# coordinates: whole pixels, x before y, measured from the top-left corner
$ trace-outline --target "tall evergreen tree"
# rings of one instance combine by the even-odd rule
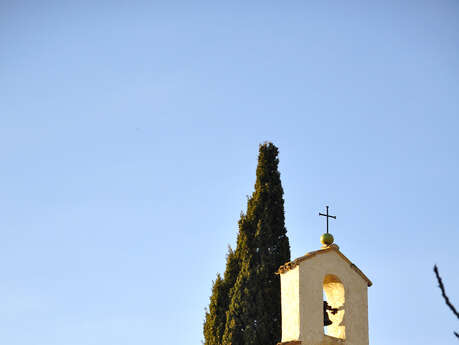
[[[217,278],[213,284],[209,307],[206,313],[204,324],[204,345],[221,345],[226,323],[226,315],[228,308],[230,290],[234,285],[240,269],[238,259],[234,251],[229,246],[226,261],[226,268],[223,280],[219,274],[217,274]]]
[[[225,274],[223,280],[219,275],[214,283],[209,307],[204,324],[205,345],[261,345],[276,344],[280,339],[281,333],[280,278],[274,274],[279,266],[290,260],[290,249],[284,222],[284,207],[283,194],[278,167],[278,149],[271,143],[260,144],[256,177],[255,190],[249,199],[246,213],[241,215],[236,250],[228,253]]]
[[[281,338],[280,278],[274,274],[279,266],[290,260],[290,248],[285,226],[283,191],[278,170],[278,148],[271,143],[260,144],[255,189],[249,201],[246,214],[241,216],[239,223],[239,233],[237,247],[240,264],[240,270],[234,286],[230,294],[230,301],[223,340],[223,345],[257,345],[276,344]]]
[[[209,308],[206,312],[204,324],[204,345],[216,345],[221,344],[221,338],[225,328],[226,318],[226,310],[224,307],[226,297],[223,286],[223,280],[219,274],[217,274],[217,278],[213,283],[212,290],[212,294],[210,300]]]

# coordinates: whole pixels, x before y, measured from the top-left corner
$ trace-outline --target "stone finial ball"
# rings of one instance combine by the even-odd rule
[[[329,233],[324,233],[321,237],[320,239],[321,243],[328,246],[332,244],[334,241],[334,236]]]

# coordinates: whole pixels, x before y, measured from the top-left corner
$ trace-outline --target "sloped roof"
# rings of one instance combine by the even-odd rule
[[[305,255],[287,263],[281,266],[275,274],[281,274],[286,272],[296,267],[300,263],[313,257],[327,252],[334,251],[346,262],[350,265],[352,269],[358,273],[367,283],[369,287],[373,284],[366,275],[354,264],[341,252],[336,244],[332,244],[332,245],[324,247],[318,250],[310,252]]]

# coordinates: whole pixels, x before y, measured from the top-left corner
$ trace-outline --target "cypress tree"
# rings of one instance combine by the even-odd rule
[[[290,260],[290,249],[285,227],[283,191],[278,170],[278,148],[271,143],[265,143],[259,146],[258,164],[256,174],[255,190],[249,199],[246,214],[242,213],[238,224],[239,228],[236,251],[229,250],[227,257],[226,270],[223,280],[219,275],[213,285],[209,308],[206,314],[204,325],[205,345],[273,345],[280,341],[281,333],[280,278],[274,274],[279,266]]]
[[[256,177],[255,190],[249,200],[246,214],[241,215],[237,247],[236,251],[240,262],[240,270],[234,286],[230,292],[230,300],[223,339],[223,345],[262,345],[275,344],[280,341],[281,333],[280,278],[274,274],[279,266],[290,260],[290,248],[285,226],[283,191],[278,170],[278,148],[271,143],[260,145]]]
[[[239,270],[239,263],[235,252],[229,246],[226,261],[226,268],[223,280],[219,273],[214,283],[213,281],[212,293],[210,300],[209,308],[206,312],[204,324],[204,345],[221,345],[226,323],[226,313],[228,309],[230,289],[234,286]]]
[[[221,337],[223,333],[225,325],[226,319],[226,311],[224,308],[224,301],[227,297],[225,295],[223,287],[223,280],[219,274],[217,274],[217,277],[212,286],[212,294],[210,300],[209,309],[206,311],[204,325],[204,345],[216,345],[221,343]]]

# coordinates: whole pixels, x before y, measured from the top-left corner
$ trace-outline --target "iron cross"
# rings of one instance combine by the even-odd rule
[[[328,211],[329,207],[330,206],[326,206],[326,214],[323,214],[319,212],[319,216],[324,216],[326,217],[327,231],[327,235],[329,231],[329,218],[331,218],[336,219],[336,216],[329,215]]]

